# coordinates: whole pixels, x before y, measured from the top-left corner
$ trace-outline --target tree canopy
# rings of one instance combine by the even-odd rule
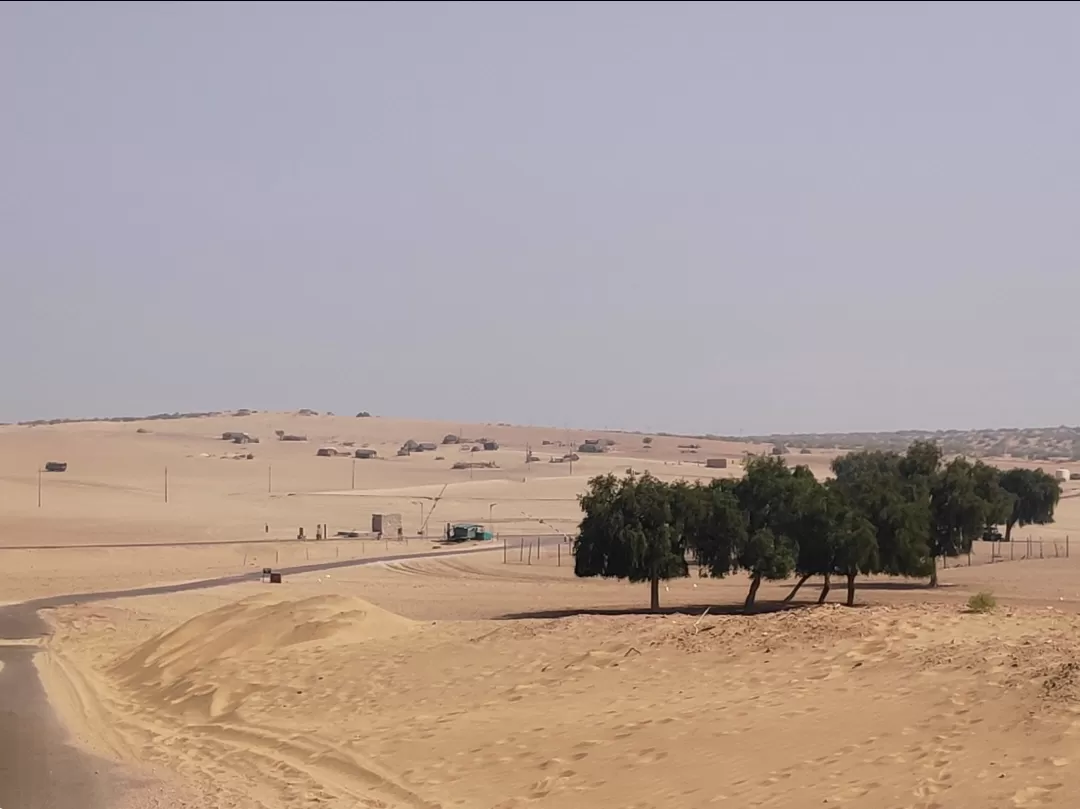
[[[611,474],[593,478],[579,500],[584,515],[574,548],[577,576],[604,576],[650,583],[651,607],[659,609],[659,582],[689,575],[689,560],[696,562],[700,575],[722,577],[744,570],[750,581],[743,608],[753,610],[761,582],[799,575],[788,601],[811,576],[823,577],[819,603],[827,599],[833,575],[846,578],[848,604],[853,606],[858,575],[929,576],[931,585],[937,584],[937,559],[969,552],[973,542],[987,527],[1005,522],[1007,540],[1014,525],[1051,523],[1061,493],[1058,481],[1041,470],[1012,469],[1004,472],[980,461],[957,457],[946,461],[940,448],[930,441],[916,441],[903,454],[892,451],[857,451],[833,460],[833,478],[823,483],[805,466],[789,467],[782,455],[747,456],[742,478],[714,480],[710,483],[664,482],[646,473],[618,478]]]
[[[1010,540],[1013,527],[1017,525],[1023,527],[1033,524],[1046,524],[1053,522],[1055,509],[1059,501],[1061,493],[1060,484],[1054,477],[1040,469],[1014,468],[1001,473],[999,484],[1009,501],[1005,509],[1006,517],[996,522],[1004,522],[1006,526],[1005,540]]]
[[[638,477],[632,473],[620,480],[612,474],[591,479],[587,493],[578,498],[584,515],[574,547],[576,575],[624,578],[634,582],[649,582],[651,587],[651,609],[659,609],[659,581],[688,575],[687,550],[683,526],[686,515],[673,508],[672,487],[646,473]]]

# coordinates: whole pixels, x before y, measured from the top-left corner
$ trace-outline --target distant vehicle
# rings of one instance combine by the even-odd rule
[[[995,526],[989,526],[984,530],[982,537],[982,541],[997,542],[1006,541],[1000,530]]]
[[[449,533],[448,540],[452,542],[461,542],[473,540],[493,540],[493,532],[485,529],[483,525],[470,523],[459,523],[451,526]]]

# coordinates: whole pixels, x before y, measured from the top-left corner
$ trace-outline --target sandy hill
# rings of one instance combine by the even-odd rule
[[[176,628],[140,644],[133,651],[118,658],[110,672],[146,704],[184,716],[189,721],[210,721],[231,714],[256,691],[273,691],[286,686],[273,670],[279,657],[315,643],[320,652],[340,646],[351,647],[373,639],[388,638],[411,630],[414,623],[356,598],[331,595],[292,600],[262,594],[230,604],[195,617]]]
[[[638,435],[543,428],[278,413],[255,413],[148,421],[96,422],[0,427],[0,544],[21,545],[141,542],[155,543],[295,537],[300,526],[313,536],[315,524],[329,524],[333,530],[369,529],[373,512],[401,513],[406,531],[414,537],[426,522],[436,536],[446,521],[492,522],[496,531],[547,532],[572,529],[580,517],[575,499],[592,475],[635,468],[667,477],[732,474],[747,447],[726,442],[689,442],[701,445],[689,449],[681,439],[657,437],[649,445]],[[572,464],[555,462],[587,440],[614,441],[609,452],[585,455]],[[349,453],[360,447],[377,451],[373,460],[315,456],[323,445]],[[473,444],[441,444],[446,435],[497,442],[498,450],[472,452]],[[436,444],[437,450],[398,457],[396,451],[407,441]],[[732,470],[706,470],[701,463],[708,457],[728,457]],[[259,439],[258,443],[238,445],[222,439],[224,433],[241,432]],[[68,462],[66,473],[38,473],[49,460]],[[455,462],[488,462],[492,468],[454,469]],[[277,431],[306,437],[307,441],[277,441]],[[533,451],[536,462],[526,463],[526,448]]]
[[[555,620],[409,624],[347,599],[245,600],[206,613],[111,660],[105,667],[82,664],[130,756],[180,771],[189,783],[202,784],[220,808],[376,807],[394,809],[469,806],[521,809],[525,807],[709,807],[726,804],[794,809],[816,805],[1064,807],[1080,787],[1073,763],[1080,757],[1080,680],[1075,663],[1080,618],[1051,609],[1008,608],[995,615],[972,615],[953,604],[877,606],[856,610],[831,607],[761,616],[576,616]],[[77,610],[62,615],[54,649],[107,661],[137,632],[137,623],[110,623],[108,610],[76,631]],[[541,589],[517,582],[519,604],[540,598]],[[724,761],[727,775],[718,780],[714,762]]]

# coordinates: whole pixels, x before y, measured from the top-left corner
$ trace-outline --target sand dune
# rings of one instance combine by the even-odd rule
[[[923,807],[935,805],[1062,806],[1080,785],[1080,672],[1073,661],[1080,650],[1080,619],[1051,610],[1013,610],[992,616],[968,615],[955,606],[835,607],[755,617],[582,617],[548,621],[414,623],[350,598],[280,600],[255,597],[212,610],[125,652],[94,675],[122,732],[139,743],[138,757],[162,760],[199,783],[213,783],[235,796],[250,790],[251,805],[235,797],[221,806],[503,807],[709,807],[721,804],[779,807],[825,805]],[[114,650],[125,630],[114,623],[112,637],[98,635],[91,645]],[[76,641],[62,622],[54,647],[71,652]]]
[[[1080,557],[1064,558],[1066,537],[1080,533],[1080,486],[1070,483],[1054,526],[1020,531],[1002,563],[983,544],[941,573],[942,588],[929,592],[913,581],[863,581],[857,610],[827,607],[751,617],[716,615],[745,596],[745,578],[672,580],[661,598],[679,614],[643,617],[646,589],[629,583],[575,579],[565,544],[492,543],[490,552],[291,575],[277,586],[252,581],[190,592],[118,597],[43,612],[55,634],[31,642],[47,693],[79,744],[160,790],[134,807],[195,806],[222,809],[435,809],[573,809],[838,805],[901,808],[1072,806],[1080,756]],[[668,478],[738,474],[738,469],[705,470],[699,461],[714,454],[736,461],[747,446],[705,441],[697,456],[678,446],[686,440],[659,436],[646,452],[639,436],[518,427],[274,414],[166,422],[0,427],[0,557],[6,574],[3,599],[13,602],[58,594],[114,591],[313,563],[432,552],[433,542],[416,534],[424,524],[437,536],[447,520],[486,522],[503,535],[571,530],[580,517],[576,499],[590,476],[630,468]],[[400,458],[392,454],[405,439],[437,441],[448,432],[495,438],[497,469],[451,471],[460,447]],[[403,540],[295,541],[297,530],[365,528],[374,512],[402,513]],[[609,436],[618,442],[614,452],[566,465],[546,461],[566,448],[541,444]],[[379,449],[376,462],[314,457],[316,446],[349,442]],[[219,434],[239,429],[261,436],[253,461],[222,458],[234,449]],[[969,594],[992,589],[1003,604],[995,615],[967,615],[963,605]],[[46,459],[69,461],[69,472],[42,476],[42,505],[37,506],[37,469]],[[793,456],[824,475],[830,453]],[[273,441],[274,429],[309,435],[306,444]],[[780,599],[790,583],[763,586],[761,600]],[[526,445],[542,462],[525,464]]]

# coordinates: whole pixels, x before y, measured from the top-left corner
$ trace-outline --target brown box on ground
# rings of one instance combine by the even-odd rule
[[[373,533],[388,535],[396,535],[399,531],[402,525],[401,513],[389,513],[387,514],[373,514],[372,517],[371,529]]]

